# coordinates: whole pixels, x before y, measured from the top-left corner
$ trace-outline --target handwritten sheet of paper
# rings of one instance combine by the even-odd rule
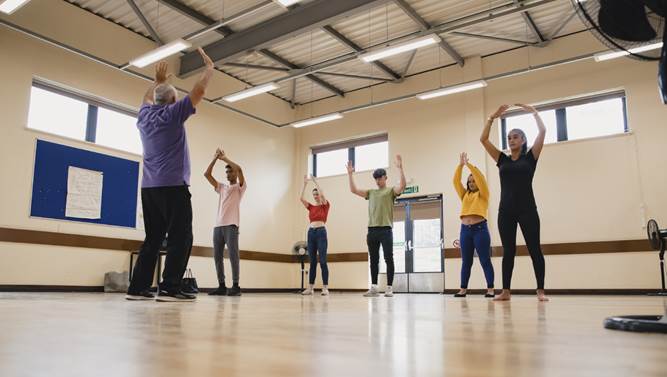
[[[102,193],[103,181],[103,173],[95,171],[69,166],[68,171],[67,200],[66,198],[66,217],[90,219],[101,219],[101,214]]]

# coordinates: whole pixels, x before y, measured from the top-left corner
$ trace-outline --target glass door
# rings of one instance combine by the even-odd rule
[[[394,250],[395,274],[393,286],[395,292],[441,292],[444,287],[444,241],[442,210],[442,195],[431,195],[422,197],[398,199],[394,208]],[[380,273],[386,274],[386,265],[380,261]],[[386,284],[386,275],[383,275],[380,282]]]

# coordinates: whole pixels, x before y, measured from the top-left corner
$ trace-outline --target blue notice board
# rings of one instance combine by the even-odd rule
[[[139,162],[120,158],[37,139],[34,169],[31,208],[31,216],[74,221],[136,228],[138,177],[139,173]],[[102,172],[103,176],[101,211],[101,219],[84,219],[65,217],[67,191],[68,170],[70,166]]]

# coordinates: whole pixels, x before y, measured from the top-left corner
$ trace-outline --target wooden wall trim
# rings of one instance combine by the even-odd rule
[[[99,249],[110,250],[119,250],[129,252],[139,250],[143,241],[83,235],[10,228],[0,228],[0,242],[18,243]],[[614,241],[605,241],[543,244],[542,248],[544,255],[567,255],[636,252],[650,251],[651,249],[647,240],[618,240]],[[298,263],[298,259],[295,255],[276,253],[241,250],[240,255],[241,259],[267,262],[290,263]],[[367,252],[348,252],[344,253],[330,253],[327,261],[331,263],[352,262],[365,262],[369,259]],[[213,257],[213,248],[204,246],[193,246],[192,256]],[[445,251],[445,258],[450,259],[460,258],[460,250],[448,247]],[[522,256],[529,255],[525,246],[517,246],[517,255]],[[493,257],[502,256],[502,247],[492,247]]]

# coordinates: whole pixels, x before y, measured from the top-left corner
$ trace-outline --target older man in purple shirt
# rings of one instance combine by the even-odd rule
[[[193,238],[192,231],[192,214],[191,195],[189,191],[190,170],[190,159],[184,122],[196,112],[195,108],[203,98],[214,69],[213,61],[200,49],[198,49],[207,67],[188,95],[177,101],[177,94],[175,88],[167,83],[167,62],[160,62],[156,67],[155,81],[146,94],[139,112],[137,125],[143,146],[143,173],[141,194],[146,236],[138,257],[126,298],[130,300],[149,300],[154,298],[150,288],[161,244],[168,234],[167,253],[164,270],[156,301],[193,301],[196,297],[181,291],[181,280],[187,265]]]

